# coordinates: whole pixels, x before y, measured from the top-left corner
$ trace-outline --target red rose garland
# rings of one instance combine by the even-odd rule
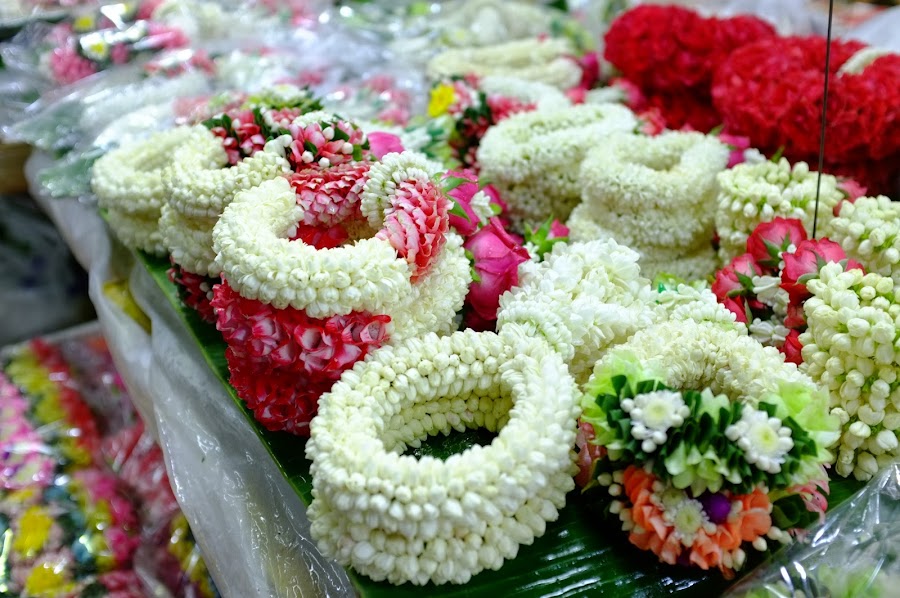
[[[728,19],[706,18],[687,8],[676,6],[642,5],[624,13],[612,23],[605,37],[605,58],[646,95],[650,106],[659,109],[670,129],[686,126],[707,132],[721,121],[711,103],[710,88],[716,70],[734,49],[756,40],[776,36],[775,29],[771,25],[753,16],[740,16]]]
[[[785,156],[794,161],[816,161],[819,150],[819,135],[824,81],[825,39],[820,37],[788,37],[761,40],[734,50],[716,74],[712,89],[713,102],[729,132],[750,137],[753,146],[770,153],[782,148]],[[826,168],[829,172],[850,176],[876,191],[888,190],[900,163],[900,55],[886,55],[875,60],[859,73],[839,73],[840,68],[865,45],[855,41],[832,41],[831,45],[830,82],[826,136]]]

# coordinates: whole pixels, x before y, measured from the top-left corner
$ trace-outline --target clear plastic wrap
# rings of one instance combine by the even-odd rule
[[[762,565],[727,594],[736,598],[809,598],[827,596],[847,598],[872,598],[897,596],[900,565],[897,556],[900,545],[900,464],[895,464],[883,471],[848,501],[830,513],[823,524],[811,530],[805,538],[775,555],[772,560]]]
[[[877,15],[846,32],[845,37],[862,41],[870,45],[896,52],[900,52],[900,36],[898,32],[900,28],[900,6],[896,6]]]

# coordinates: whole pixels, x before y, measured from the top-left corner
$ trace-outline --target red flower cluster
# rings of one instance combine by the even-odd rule
[[[296,171],[308,168],[326,168],[353,161],[360,161],[369,153],[369,144],[364,131],[347,121],[330,122],[314,122],[303,126],[291,123],[287,128],[293,140],[288,148],[286,157],[292,168]]]
[[[315,413],[319,396],[328,390],[344,371],[386,340],[389,316],[358,312],[321,319],[311,318],[303,311],[291,308],[277,309],[270,305],[243,298],[225,282],[215,287],[212,304],[217,313],[217,327],[228,345],[226,355],[231,375],[231,383],[258,420],[269,430],[283,430],[296,434],[308,434],[308,425]]]
[[[712,288],[720,303],[736,315],[738,321],[747,324],[758,318],[765,321],[773,319],[777,314],[772,307],[759,299],[752,278],[756,276],[769,276],[779,278],[779,288],[787,292],[789,299],[783,325],[791,330],[780,350],[786,355],[786,360],[797,364],[801,363],[799,335],[807,326],[802,306],[811,295],[806,287],[809,280],[818,277],[819,270],[829,262],[843,263],[846,269],[863,268],[859,263],[848,259],[840,245],[828,239],[810,240],[801,222],[795,219],[775,218],[772,222],[760,223],[747,240],[747,253],[734,258],[730,264],[717,272]]]
[[[431,268],[446,241],[446,234],[449,229],[449,219],[450,201],[432,181],[421,182],[409,180],[398,184],[392,197],[390,207],[385,211],[384,227],[376,236],[387,241],[397,250],[399,256],[406,259],[413,269],[411,279],[413,283]]]
[[[753,145],[766,152],[774,152],[781,148],[790,160],[815,163],[819,150],[819,136],[824,84],[825,39],[820,37],[789,37],[760,40],[734,51],[717,73],[712,88],[713,101],[729,131],[750,137]],[[858,74],[837,74],[840,67],[865,44],[854,41],[832,41],[831,47],[829,100],[827,105],[826,160],[829,170],[852,176],[871,189],[882,191],[889,189],[891,180],[900,170],[900,56],[890,55],[879,58]]]
[[[605,37],[605,58],[620,70],[625,78],[637,85],[646,96],[651,105],[662,112],[670,128],[680,128],[686,125],[698,130],[707,131],[719,123],[719,118],[712,106],[710,88],[716,70],[734,49],[756,40],[776,36],[774,27],[753,16],[740,16],[727,19],[705,18],[690,9],[678,6],[641,5],[624,13],[613,22]]]
[[[172,261],[172,266],[167,272],[169,280],[177,286],[180,300],[187,306],[195,310],[203,320],[209,323],[215,323],[216,319],[211,303],[213,286],[221,281],[218,277],[213,278],[192,273],[183,269],[177,264]]]
[[[304,168],[291,175],[289,180],[296,193],[297,202],[304,210],[302,223],[309,225],[320,225],[328,227],[339,223],[351,216],[359,214],[359,200],[369,167],[368,162],[347,162],[324,169],[314,168]]]

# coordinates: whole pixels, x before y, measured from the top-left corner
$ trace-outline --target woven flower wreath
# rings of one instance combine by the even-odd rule
[[[105,210],[110,227],[125,246],[158,255],[167,254],[158,226],[161,210],[166,201],[166,189],[163,183],[163,171],[173,163],[174,150],[193,139],[194,131],[188,127],[181,127],[151,135],[148,139],[123,146],[104,155],[94,163],[91,183],[101,209]]]
[[[576,86],[582,78],[582,70],[576,57],[576,51],[572,42],[564,38],[531,39],[506,42],[491,46],[454,49],[449,49],[434,57],[428,64],[427,73],[431,79],[436,80],[456,76],[474,75],[478,77],[490,75],[502,75],[550,85],[564,91]]]
[[[224,207],[232,201],[236,193],[289,172],[293,166],[284,151],[293,126],[298,129],[301,116],[321,107],[308,90],[283,84],[248,97],[236,107],[213,116],[194,128],[194,136],[175,150],[174,162],[163,175],[168,202],[162,209],[159,227],[173,264],[170,277],[178,286],[183,302],[196,309],[209,321],[215,320],[209,302],[212,286],[218,282],[219,271],[212,246],[212,230]],[[326,143],[324,139],[317,146],[324,152]],[[326,128],[323,122],[318,127]]]
[[[305,451],[312,462],[313,501],[308,511],[312,534],[323,554],[380,582],[424,584],[464,583],[484,569],[499,569],[505,560],[515,558],[520,545],[527,545],[545,532],[546,522],[555,520],[573,484],[572,448],[575,440],[576,388],[561,359],[547,344],[511,327],[500,334],[463,331],[442,338],[431,333],[381,350],[346,373],[323,400]],[[485,428],[498,434],[489,445],[472,447],[443,461],[430,456],[418,458],[401,453],[429,436],[468,428]]]
[[[600,238],[612,237],[649,258],[655,267],[665,272],[683,268],[681,260],[711,256],[715,209],[718,186],[716,176],[727,167],[729,148],[714,137],[692,132],[673,132],[651,137],[619,134],[611,137],[588,153],[582,164],[579,178],[583,202],[569,224],[575,238],[581,240],[580,234],[591,232],[590,224],[579,222],[586,218],[597,224],[592,233]],[[710,271],[696,273],[699,279],[711,274]]]
[[[481,175],[493,184],[509,206],[508,215],[515,229],[524,230],[525,226],[537,227],[549,219],[556,218],[564,222],[581,199],[582,188],[579,181],[579,172],[582,161],[590,148],[595,146],[611,133],[636,131],[639,122],[632,112],[623,106],[615,104],[596,104],[555,109],[549,108],[512,115],[487,131],[478,150],[478,160],[482,168]]]
[[[718,207],[715,212],[715,221],[720,244],[719,256],[726,262],[743,253],[749,237],[760,223],[771,222],[777,217],[800,220],[805,230],[812,231],[816,212],[816,193],[818,173],[811,171],[805,162],[797,162],[792,167],[786,158],[780,158],[777,162],[769,161],[754,164],[744,163],[722,172],[718,177],[719,184]],[[830,236],[834,209],[848,195],[839,188],[837,179],[833,175],[822,174],[819,192],[817,227],[817,236]]]
[[[656,554],[662,562],[720,569],[726,578],[743,567],[749,546],[762,551],[768,548],[768,541],[789,542],[789,531],[809,524],[818,516],[809,509],[822,510],[824,500],[815,486],[828,483],[822,465],[832,460],[826,449],[838,439],[838,418],[828,415],[826,394],[771,347],[763,347],[734,325],[689,321],[663,323],[636,333],[630,341],[614,349],[597,363],[582,400],[582,432],[587,442],[588,487],[603,487],[609,512],[619,520],[633,545]]]
[[[279,178],[239,194],[225,210],[213,232],[214,246],[224,282],[215,288],[213,305],[217,312],[217,325],[229,346],[227,353],[233,386],[266,428],[306,434],[318,400],[345,371],[374,348],[427,332],[448,333],[454,329],[454,316],[462,306],[471,278],[461,238],[449,230],[450,201],[432,178],[435,167],[418,154],[389,154],[380,162],[343,162],[334,170],[301,170],[289,179]],[[306,188],[323,178],[332,180],[335,172],[339,175],[359,171],[358,183],[306,195]]]

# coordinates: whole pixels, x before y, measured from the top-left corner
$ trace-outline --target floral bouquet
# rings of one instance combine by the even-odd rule
[[[371,147],[366,132],[353,123],[328,113],[314,112],[295,118],[287,124],[289,132],[270,143],[290,169],[288,174],[237,194],[214,227],[213,248],[224,282],[214,288],[213,302],[219,328],[226,341],[231,383],[259,421],[269,429],[306,434],[321,394],[328,391],[340,375],[376,347],[427,332],[447,333],[456,328],[454,316],[462,306],[470,281],[469,266],[460,237],[449,229],[451,203],[436,177],[440,168],[415,152],[381,153],[398,142]]]
[[[732,53],[717,72],[712,89],[713,99],[727,129],[733,133],[750,137],[752,144],[768,154],[783,148],[784,155],[792,161],[814,162],[818,155],[826,44],[823,38],[772,37],[743,46]],[[865,47],[861,42],[851,41],[831,41],[829,102],[827,112],[825,167],[828,172],[852,177],[871,190],[882,192],[892,192],[900,161],[900,96],[897,92],[897,82],[900,78],[900,55]]]
[[[711,87],[716,70],[734,50],[756,40],[775,37],[775,29],[768,23],[752,16],[744,15],[723,19],[713,17],[705,18],[690,9],[678,6],[641,5],[622,13],[611,25],[605,36],[604,57],[619,70],[624,78],[636,86],[646,96],[648,105],[660,111],[669,128],[676,129],[686,126],[705,132],[720,124],[721,120],[712,103]]]
[[[448,118],[448,138],[453,158],[465,167],[478,168],[477,151],[481,139],[489,128],[513,114],[534,110],[538,105],[563,107],[568,104],[564,94],[554,87],[543,83],[523,81],[507,77],[495,76],[479,77],[475,75],[451,77],[435,83],[431,90],[428,108],[428,117],[435,119]]]
[[[759,224],[748,239],[745,253],[735,258],[726,266],[717,272],[712,290],[723,305],[736,315],[737,320],[747,325],[751,336],[762,344],[778,348],[789,362],[801,364],[799,336],[806,328],[804,305],[810,294],[807,287],[810,280],[817,278],[822,267],[829,262],[841,263],[846,269],[863,268],[858,262],[849,259],[838,244],[828,239],[809,239],[801,220],[776,217],[773,221]]]
[[[703,279],[715,271],[717,259],[712,245],[717,188],[717,175],[726,168],[729,158],[729,148],[715,137],[695,132],[668,131],[653,137],[620,134],[609,138],[605,143],[590,150],[582,163],[579,180],[583,202],[572,211],[567,223],[575,240],[613,238],[640,253],[642,270],[652,277],[664,272],[688,279]]]
[[[620,522],[632,545],[655,553],[663,563],[719,569],[727,579],[744,566],[749,548],[764,551],[773,543],[789,543],[792,531],[812,523],[826,508],[827,476],[822,466],[833,458],[826,449],[839,437],[837,418],[828,414],[827,395],[772,348],[765,348],[746,336],[739,326],[689,320],[665,322],[638,332],[632,339],[607,353],[597,364],[583,394],[580,442],[582,471],[579,477],[586,489],[597,488],[610,515]]]

